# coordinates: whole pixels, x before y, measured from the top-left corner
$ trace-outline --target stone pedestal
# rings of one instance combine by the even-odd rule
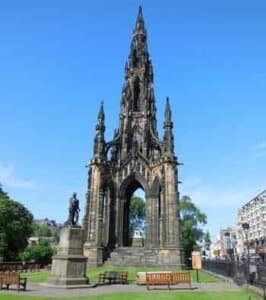
[[[86,268],[87,258],[83,256],[83,229],[78,226],[69,226],[61,230],[59,247],[57,255],[53,257],[52,266],[51,276],[48,281],[48,285],[51,285],[68,288],[71,287],[80,287],[88,285],[89,280],[86,276]]]
[[[133,234],[132,241],[132,247],[141,247],[145,246],[143,244],[143,239],[142,232],[138,230],[135,230]]]

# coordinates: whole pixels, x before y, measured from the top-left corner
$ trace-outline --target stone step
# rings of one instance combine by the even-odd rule
[[[143,266],[147,265],[156,267],[157,260],[157,256],[154,250],[146,250],[143,248],[126,247],[122,247],[116,249],[111,253],[109,258],[105,263],[105,265],[114,266]]]

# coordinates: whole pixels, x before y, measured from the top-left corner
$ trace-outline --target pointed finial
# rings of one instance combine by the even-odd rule
[[[99,114],[98,115],[98,119],[100,120],[104,120],[105,117],[104,112],[104,104],[102,99],[100,106]]]
[[[139,6],[137,19],[136,22],[135,28],[134,32],[136,33],[140,33],[146,35],[146,31],[145,29],[143,16],[142,12],[142,8],[143,7]]]
[[[138,20],[143,20],[142,9],[141,5],[139,5],[138,14]]]
[[[171,117],[172,113],[171,111],[169,97],[167,97],[166,100],[165,115],[165,121],[167,122],[171,122]]]

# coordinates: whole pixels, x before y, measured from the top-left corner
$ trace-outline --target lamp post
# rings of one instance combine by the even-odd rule
[[[227,259],[230,259],[231,261],[231,247],[230,234],[229,232],[225,232],[224,234],[225,240],[225,246]]]
[[[249,271],[250,267],[249,269],[250,265],[249,267],[250,264],[249,259],[250,259],[249,254],[249,248],[248,237],[249,227],[250,229],[249,223],[243,223],[242,225],[243,231],[244,229],[245,234],[247,249],[247,282],[249,281],[250,273],[249,275],[250,269]]]

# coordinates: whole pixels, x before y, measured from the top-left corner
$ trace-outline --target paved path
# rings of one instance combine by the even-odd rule
[[[39,284],[28,282],[27,285],[27,292],[18,292],[14,290],[0,290],[0,294],[15,294],[36,296],[59,297],[63,297],[63,298],[76,296],[78,297],[82,296],[97,295],[105,294],[124,293],[145,292],[149,293],[161,291],[168,291],[167,287],[160,287],[158,286],[153,289],[149,291],[146,290],[146,286],[138,286],[134,284],[126,285],[113,284],[111,285],[103,285],[92,288],[70,289],[63,289],[47,287],[43,286]],[[188,292],[213,291],[237,291],[241,288],[233,284],[221,282],[222,283],[198,283],[200,284],[193,283],[193,290],[187,288],[187,285],[181,285],[173,287],[170,292],[176,292],[178,291],[183,292],[188,291]]]

